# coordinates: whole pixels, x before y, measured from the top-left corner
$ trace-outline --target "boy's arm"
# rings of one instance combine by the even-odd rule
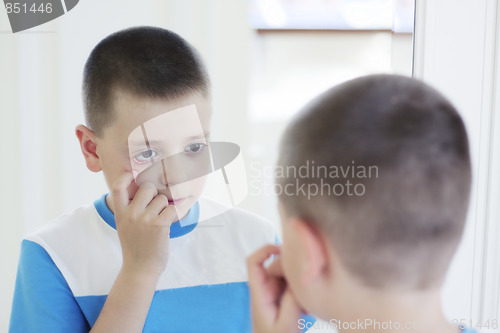
[[[128,173],[121,176],[112,188],[112,197],[117,226],[117,230],[122,250],[123,264],[96,322],[91,331],[93,333],[103,332],[110,333],[114,332],[125,333],[142,332],[159,277],[166,267],[169,249],[170,224],[177,218],[176,208],[168,205],[168,199],[163,195],[158,195],[155,185],[146,183],[141,186],[130,201],[128,190],[133,180],[132,175]]]
[[[90,328],[65,279],[44,248],[37,243],[24,239],[21,244],[21,251],[15,288],[9,329],[11,333],[21,332],[26,333],[35,332],[45,333],[88,332]]]
[[[149,274],[143,274],[122,268],[115,281],[102,310],[96,322],[91,331],[92,333],[99,332],[142,332],[143,328],[155,290],[158,278]]]

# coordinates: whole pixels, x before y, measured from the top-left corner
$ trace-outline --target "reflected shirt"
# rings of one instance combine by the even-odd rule
[[[220,204],[202,197],[190,210],[187,216],[171,227],[169,257],[166,270],[159,279],[144,327],[143,332],[251,332],[251,327],[246,267],[246,257],[260,247],[275,240],[276,234],[272,225],[267,221],[252,213],[236,208],[232,208],[213,218],[205,220],[201,216],[221,209]],[[92,204],[61,216],[46,224],[42,229],[27,236],[22,240],[9,332],[52,332],[88,332],[97,320],[109,292],[121,267],[122,257],[114,216],[106,204],[104,195]]]

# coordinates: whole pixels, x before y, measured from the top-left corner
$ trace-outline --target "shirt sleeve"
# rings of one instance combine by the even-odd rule
[[[80,308],[65,279],[45,249],[37,243],[24,239],[21,244],[21,250],[14,293],[9,329],[9,333],[29,333],[33,332],[42,333],[49,332],[53,333],[64,332],[89,332],[90,328]]]

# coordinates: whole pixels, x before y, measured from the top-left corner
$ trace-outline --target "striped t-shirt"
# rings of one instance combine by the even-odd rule
[[[234,207],[211,219],[204,219],[203,216],[215,216],[217,211],[224,211],[219,203],[201,198],[190,210],[185,218],[171,227],[169,257],[166,269],[159,279],[145,324],[143,332],[251,332],[246,265],[246,256],[265,244],[275,242],[276,234],[271,224],[256,215]],[[10,332],[32,332],[69,333],[88,332],[97,319],[121,266],[122,256],[113,213],[107,207],[104,195],[93,204],[57,218],[39,230],[25,237],[22,242],[10,324]]]

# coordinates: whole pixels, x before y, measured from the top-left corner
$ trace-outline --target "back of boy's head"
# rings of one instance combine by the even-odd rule
[[[111,103],[114,92],[119,89],[140,97],[159,99],[173,99],[183,97],[190,93],[198,92],[206,96],[209,92],[209,79],[204,65],[196,50],[182,38],[173,32],[161,28],[151,27],[136,27],[117,32],[103,39],[92,51],[85,65],[83,81],[83,98],[87,125],[99,136],[116,115],[113,111]]]
[[[287,216],[301,218],[326,233],[344,266],[363,284],[378,288],[423,289],[439,287],[462,235],[468,205],[471,176],[471,170],[467,134],[461,118],[453,106],[438,92],[420,81],[396,75],[374,75],[353,80],[328,90],[306,106],[286,130],[281,143],[278,168],[286,171],[276,175],[277,186],[288,191],[282,191],[279,197]],[[300,177],[290,171],[301,166],[316,168],[316,175]],[[310,197],[301,190],[291,193],[290,187],[298,189],[303,183],[305,189],[315,190],[323,188],[323,192]],[[321,167],[328,167],[328,175],[319,171]],[[350,196],[348,192],[347,182],[351,183]]]

